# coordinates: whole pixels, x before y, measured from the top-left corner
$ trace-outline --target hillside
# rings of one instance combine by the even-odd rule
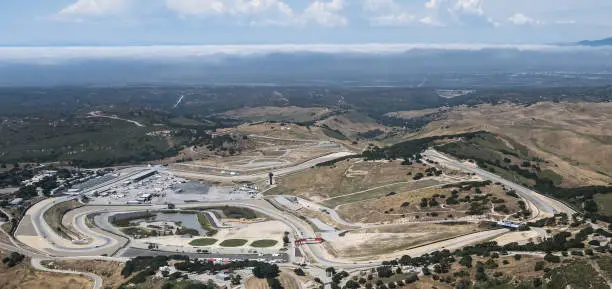
[[[524,146],[537,157],[546,161],[542,166],[542,170],[549,170],[563,177],[562,187],[568,187],[595,185],[609,185],[612,181],[612,177],[608,174],[612,169],[612,164],[606,161],[612,157],[612,139],[610,138],[612,121],[608,117],[612,112],[612,103],[564,103],[542,102],[530,106],[505,104],[499,105],[483,105],[476,107],[459,107],[451,109],[438,119],[428,124],[424,128],[410,138],[419,138],[429,136],[454,134],[466,132],[481,131],[488,131],[507,138]]]
[[[606,38],[598,40],[586,40],[578,42],[578,45],[585,46],[612,46],[612,37],[608,37],[610,38]]]

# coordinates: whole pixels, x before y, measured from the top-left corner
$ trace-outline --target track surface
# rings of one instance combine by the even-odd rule
[[[542,195],[528,188],[505,179],[497,175],[476,167],[468,165],[430,148],[421,155],[440,163],[441,164],[458,168],[465,171],[473,173],[485,179],[500,183],[509,188],[513,189],[522,197],[534,205],[540,212],[551,216],[557,213],[565,213],[570,216],[577,212],[562,203]]]
[[[62,197],[46,200],[32,207],[19,224],[16,235],[33,248],[26,248],[11,240],[12,244],[0,244],[0,248],[21,253],[31,257],[33,266],[42,270],[50,271],[42,267],[40,261],[48,259],[57,260],[69,259],[86,260],[102,258],[108,260],[122,261],[126,258],[98,257],[103,254],[118,255],[125,253],[130,255],[135,252],[128,247],[129,240],[108,223],[107,218],[94,218],[96,225],[100,228],[90,228],[86,221],[87,216],[93,214],[107,214],[113,212],[164,209],[166,205],[140,206],[88,206],[80,208],[71,215],[73,229],[82,235],[87,237],[88,243],[78,245],[62,238],[46,223],[43,217],[44,212],[59,202],[70,200],[73,197]],[[541,195],[531,190],[483,170],[469,166],[433,150],[429,150],[423,155],[442,164],[477,174],[482,178],[502,183],[507,187],[514,189],[522,197],[543,213],[549,215],[559,212],[565,212],[571,215],[574,211],[561,203]],[[307,223],[294,215],[280,210],[265,200],[233,200],[215,202],[180,204],[175,205],[179,209],[188,209],[194,207],[208,207],[224,205],[248,208],[269,216],[284,223],[291,229],[294,239],[317,236],[315,230]],[[307,244],[299,247],[301,253],[309,262],[311,266],[319,268],[335,267],[350,270],[370,267],[377,264],[368,261],[356,262],[335,258],[329,254],[322,244]],[[447,248],[458,248],[503,234],[508,230],[502,229],[471,234],[416,248],[401,253],[416,256]],[[268,178],[268,173],[250,175],[228,176],[209,175],[191,172],[171,171],[175,175],[208,180],[228,182],[256,181]],[[275,171],[275,176],[283,175],[307,169],[319,163],[350,155],[350,152],[341,152],[313,159],[300,164]],[[123,175],[89,189],[87,193],[106,188],[122,182],[134,175],[147,169],[142,167],[127,168]],[[93,279],[95,288],[102,288],[100,276],[87,273],[80,273]],[[336,214],[332,214],[333,219],[343,224],[354,225],[343,220]],[[290,248],[289,259],[295,261],[295,250]],[[57,273],[76,273],[67,271],[57,271]]]

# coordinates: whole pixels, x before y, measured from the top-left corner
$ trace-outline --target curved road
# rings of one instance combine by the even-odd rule
[[[27,212],[29,217],[22,219],[18,227],[30,225],[25,223],[30,222],[38,236],[43,237],[36,240],[45,242],[45,248],[51,249],[49,253],[62,256],[78,254],[74,259],[90,259],[116,247],[121,247],[116,235],[100,230],[90,228],[85,221],[90,214],[124,210],[129,211],[138,211],[165,208],[165,205],[149,206],[116,206],[112,207],[98,206],[89,206],[81,208],[82,212],[76,213],[73,217],[73,227],[80,234],[89,238],[91,243],[82,245],[74,244],[55,233],[45,221],[43,217],[44,212],[59,202],[70,200],[71,196],[46,200],[34,206]],[[483,170],[469,166],[433,150],[427,150],[424,155],[441,163],[474,173],[486,179],[501,183],[514,190],[544,213],[551,214],[558,212],[565,212],[571,215],[574,211],[561,203],[538,194],[531,190]],[[292,214],[283,212],[264,200],[235,200],[200,203],[176,204],[176,208],[207,207],[222,205],[245,207],[269,216],[284,223],[294,231],[295,238],[310,237],[316,236],[314,229],[307,223]],[[323,268],[332,266],[348,269],[355,269],[374,265],[368,261],[357,262],[334,260],[322,244],[308,244],[301,247],[308,257],[314,262],[313,266]],[[449,247],[459,247],[506,232],[503,230],[484,232],[464,236],[409,250],[413,254],[417,255]],[[0,243],[0,248],[8,248],[18,252],[24,253],[32,258],[32,264],[39,269],[51,272],[77,274],[88,276],[94,280],[95,289],[101,287],[101,278],[93,274],[59,270],[43,269],[40,261],[46,259],[66,259],[62,257],[53,257],[15,246]],[[254,181],[267,178],[267,173],[251,175],[227,176],[209,175],[191,172],[175,172],[175,175],[223,181]],[[288,167],[275,171],[275,175],[283,175],[306,169],[316,164],[352,154],[348,152],[339,152],[307,161],[292,167]],[[108,187],[124,180],[138,171],[134,171],[98,186],[95,188]],[[340,216],[335,216],[337,220],[341,220]]]
[[[44,260],[39,258],[32,258],[31,261],[31,265],[36,269],[41,271],[52,272],[50,273],[70,274],[79,275],[88,277],[93,280],[93,289],[101,289],[102,287],[103,281],[101,277],[97,275],[91,273],[66,270],[60,270],[50,269],[42,265],[41,262],[46,260]]]
[[[457,160],[443,154],[433,149],[430,149],[421,154],[425,157],[438,162],[439,163],[458,168],[465,171],[473,173],[485,179],[500,183],[509,188],[513,189],[522,197],[537,207],[540,212],[550,215],[553,215],[557,213],[565,213],[570,216],[577,212],[559,201],[558,201],[540,194],[526,187],[507,180],[497,175],[482,169],[465,164]]]

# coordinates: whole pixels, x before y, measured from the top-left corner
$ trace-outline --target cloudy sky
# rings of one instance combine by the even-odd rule
[[[586,39],[598,39],[612,36],[612,1],[608,0],[2,0],[0,12],[0,45],[5,46],[139,45],[220,44],[269,44],[292,43],[297,44],[330,43],[489,43],[493,44],[512,43],[530,44],[568,42]]]

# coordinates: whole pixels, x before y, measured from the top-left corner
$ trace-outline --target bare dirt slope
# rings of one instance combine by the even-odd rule
[[[327,245],[331,247],[333,253],[338,256],[359,259],[364,257],[373,258],[377,255],[402,250],[422,244],[454,237],[465,234],[477,232],[482,230],[475,224],[462,224],[454,225],[432,224],[413,224],[387,228],[365,229],[349,232],[341,237],[336,234],[325,235],[325,239],[328,241]]]
[[[87,272],[95,274],[101,277],[105,288],[118,288],[125,280],[121,275],[121,271],[123,267],[123,264],[117,262],[90,260],[72,260],[70,261],[57,261],[50,266],[57,269]]]
[[[9,268],[3,264],[0,265],[0,288],[7,289],[30,289],[37,288],[60,289],[79,289],[92,288],[92,282],[89,278],[74,275],[49,273],[36,270],[29,265],[29,260],[25,260],[20,264],[11,268]]]
[[[612,163],[608,161],[612,156],[612,103],[561,103],[543,102],[529,106],[505,104],[495,105],[483,105],[476,107],[462,107],[450,109],[441,120],[433,121],[418,134],[411,137],[420,137],[483,130],[506,136],[526,146],[540,157],[549,162],[548,168],[565,178],[561,186],[607,185],[612,182]]]

